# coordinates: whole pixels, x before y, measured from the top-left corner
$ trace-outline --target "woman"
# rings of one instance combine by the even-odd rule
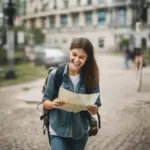
[[[134,65],[136,73],[138,73],[141,62],[142,64],[143,59],[142,55],[143,51],[142,53],[142,48],[136,48],[138,47],[134,48]]]
[[[50,114],[50,127],[49,127],[51,138],[51,144],[52,150],[84,150],[86,144],[88,139],[89,121],[87,116],[85,116],[81,115],[81,112],[76,113],[70,112],[65,111],[60,109],[57,109],[57,105],[58,106],[64,105],[59,100],[55,100],[57,99],[55,95],[56,95],[54,87],[54,77],[56,72],[56,68],[50,73],[47,85],[43,99],[44,99],[44,107],[47,109],[52,110]],[[91,43],[88,39],[84,38],[78,38],[72,41],[70,48],[70,61],[66,64],[63,76],[61,87],[73,92],[86,94],[86,89],[89,89],[93,91],[92,93],[99,93],[99,76],[98,67],[95,60],[94,55],[94,51],[93,47]],[[98,107],[101,106],[100,97],[100,95],[96,101],[95,105],[91,106],[88,106],[88,112],[92,115],[96,114],[98,110]]]

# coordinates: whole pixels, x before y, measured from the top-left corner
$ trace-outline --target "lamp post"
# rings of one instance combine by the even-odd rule
[[[14,69],[14,33],[12,29],[14,21],[15,12],[16,12],[14,5],[12,2],[12,0],[9,0],[6,8],[4,8],[4,13],[7,18],[7,26],[8,24],[7,29],[7,54],[8,66],[8,70],[5,75],[5,79],[15,79],[16,77],[16,75]]]

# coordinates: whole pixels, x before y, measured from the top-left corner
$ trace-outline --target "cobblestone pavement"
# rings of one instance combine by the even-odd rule
[[[12,95],[20,88],[12,88],[7,91],[5,90],[6,91],[1,90],[0,93],[1,97],[0,104],[0,150],[48,150],[49,148],[47,139],[46,135],[42,135],[42,124],[40,123],[39,116],[40,115],[36,109],[36,105],[26,104],[24,102],[15,100]]]
[[[124,70],[122,65],[123,61],[122,57],[110,56],[98,56],[98,62],[101,69],[101,97],[103,105],[100,110],[102,121],[102,128],[99,133],[98,136],[90,138],[86,148],[86,150],[150,150],[150,85],[150,69],[144,70],[143,73],[143,86],[141,94],[135,91],[135,73],[131,70]],[[46,150],[50,149],[48,144],[48,140],[47,136],[42,134],[42,125],[39,119],[40,114],[36,108],[36,104],[29,104],[22,101],[16,100],[14,96],[23,89],[24,85],[16,85],[18,86],[5,87],[0,89],[0,150]]]

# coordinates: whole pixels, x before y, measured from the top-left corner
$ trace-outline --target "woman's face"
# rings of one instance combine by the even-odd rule
[[[79,48],[74,48],[76,49],[72,49],[70,52],[70,69],[74,71],[79,71],[81,68],[85,63],[87,59],[87,55],[83,49]]]

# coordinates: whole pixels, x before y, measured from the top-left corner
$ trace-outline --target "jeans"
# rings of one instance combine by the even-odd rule
[[[88,140],[88,135],[83,136],[81,139],[75,140],[71,138],[65,138],[57,136],[55,136],[51,135],[51,150],[84,150],[86,144]]]
[[[126,69],[129,69],[128,61],[130,60],[129,56],[125,56],[125,65]]]

